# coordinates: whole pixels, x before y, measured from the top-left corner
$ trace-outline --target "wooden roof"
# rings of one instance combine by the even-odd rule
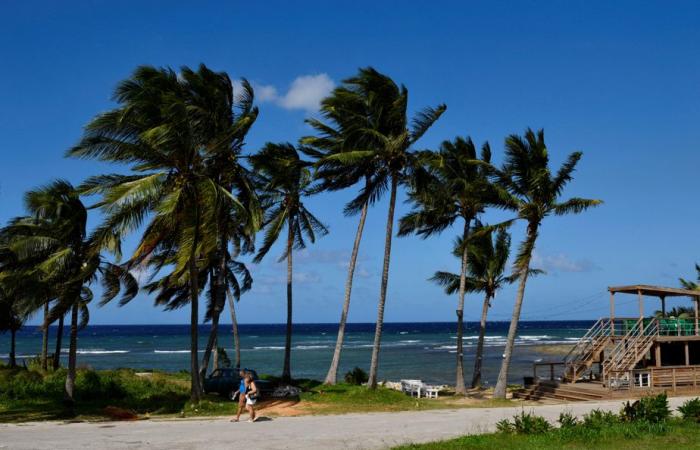
[[[612,293],[623,293],[649,295],[651,296],[662,297],[687,296],[695,298],[700,297],[700,291],[691,290],[679,288],[646,285],[629,285],[627,286],[621,286],[609,287],[608,290]]]

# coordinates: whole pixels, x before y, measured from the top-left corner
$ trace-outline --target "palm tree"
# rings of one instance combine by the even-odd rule
[[[514,282],[517,278],[517,274],[504,275],[509,256],[511,239],[509,234],[505,230],[501,229],[493,236],[495,230],[489,229],[484,233],[480,233],[484,228],[477,222],[474,229],[474,236],[468,245],[468,274],[465,281],[466,290],[470,292],[480,292],[484,294],[476,352],[471,387],[476,388],[481,386],[482,379],[481,374],[485,333],[486,329],[488,312],[497,291],[506,285]],[[461,284],[461,276],[453,273],[438,271],[430,280],[444,287],[445,293],[449,295],[459,292]],[[455,248],[455,256],[461,258],[463,254],[464,241],[460,239]]]
[[[696,264],[695,265],[695,269],[697,274],[696,279],[696,281],[687,280],[683,278],[679,278],[679,281],[681,285],[684,289],[691,290],[700,290],[700,286],[698,285],[698,281],[700,281],[700,265]]]
[[[71,318],[68,369],[65,387],[65,400],[73,404],[76,372],[78,330],[85,327],[89,319],[88,304],[93,297],[89,286],[100,277],[103,287],[103,302],[107,302],[118,295],[124,289],[122,301],[128,301],[138,293],[138,285],[127,269],[103,260],[93,240],[87,236],[87,210],[73,186],[66,181],[58,180],[44,187],[28,192],[25,197],[25,204],[32,217],[31,221],[24,218],[17,219],[9,226],[16,228],[11,234],[14,238],[8,243],[8,247],[25,267],[37,264],[27,271],[28,276],[39,275],[44,283],[52,287],[53,295],[57,300],[51,313],[52,317],[61,316],[69,310]],[[22,234],[18,229],[27,231]]]
[[[96,117],[88,126],[81,142],[67,153],[71,156],[131,164],[132,175],[109,174],[90,178],[81,186],[84,193],[102,195],[98,204],[106,218],[95,233],[96,239],[102,247],[121,255],[120,242],[127,233],[140,228],[148,218],[139,244],[127,265],[133,267],[146,265],[156,253],[167,254],[167,268],[180,285],[187,286],[190,308],[191,364],[191,399],[195,404],[202,398],[198,354],[198,332],[200,277],[220,243],[217,220],[222,209],[229,208],[255,225],[254,209],[238,198],[212,174],[210,160],[226,152],[229,158],[236,158],[229,146],[234,130],[220,131],[223,122],[211,124],[211,117],[231,113],[232,97],[227,97],[226,89],[216,88],[215,81],[224,86],[231,83],[226,73],[214,73],[202,64],[197,71],[184,67],[179,74],[170,69],[142,66],[132,76],[117,87],[114,97],[120,107]]]
[[[666,312],[659,310],[655,311],[654,316],[658,318],[674,317],[680,319],[688,319],[694,316],[694,309],[691,307],[681,306],[677,306]]]
[[[333,154],[329,159],[348,166],[373,168],[371,175],[358,196],[346,207],[346,211],[360,211],[366,203],[378,200],[388,190],[390,194],[387,219],[382,275],[372,356],[370,364],[368,388],[376,388],[378,364],[389,271],[395,206],[398,187],[408,182],[417,167],[415,154],[411,148],[428,130],[447,108],[444,104],[434,108],[426,108],[419,112],[412,121],[407,116],[408,92],[405,86],[399,86],[389,77],[370,67],[361,69],[357,75],[344,81],[345,90],[336,92],[334,101],[339,115],[347,113],[348,117],[344,120],[344,132],[350,136],[348,150]]]
[[[19,326],[37,311],[43,309],[42,334],[42,346],[40,356],[42,370],[48,370],[48,328],[50,324],[50,305],[52,298],[51,286],[44,282],[35,267],[42,261],[38,258],[27,259],[19,261],[16,254],[11,250],[10,245],[13,241],[22,237],[27,233],[31,233],[31,227],[23,226],[23,223],[30,223],[34,221],[29,217],[15,219],[7,226],[0,230],[0,289],[6,299],[5,304],[7,314],[4,329],[12,331],[13,326]]]
[[[544,130],[535,132],[527,128],[524,137],[510,134],[505,143],[506,151],[505,160],[500,178],[504,186],[514,197],[517,207],[517,217],[527,222],[526,236],[519,248],[515,263],[515,270],[519,275],[519,282],[502,363],[494,393],[494,398],[505,398],[508,374],[527,281],[530,271],[530,263],[542,220],[551,214],[558,215],[577,214],[602,203],[602,201],[582,198],[572,198],[564,201],[560,200],[563,189],[571,180],[576,166],[582,156],[581,152],[572,153],[554,176],[550,173],[548,152],[544,140]]]
[[[471,139],[458,137],[454,142],[444,141],[438,153],[426,155],[425,160],[429,177],[422,185],[414,185],[408,196],[413,204],[413,210],[400,220],[399,237],[414,233],[424,238],[440,233],[461,219],[463,223],[460,238],[463,242],[468,242],[472,225],[487,206],[499,206],[507,196],[489,179],[492,172],[490,163],[491,153],[488,143],[483,145],[480,160],[477,155],[477,151]],[[463,316],[469,255],[466,245],[460,255],[461,267],[459,279],[457,318],[457,354],[455,390],[457,394],[465,394],[463,359]]]
[[[320,110],[322,117],[327,122],[312,118],[305,121],[317,131],[318,136],[309,136],[302,139],[302,143],[308,146],[302,148],[304,152],[315,159],[315,178],[320,181],[317,191],[334,191],[349,188],[361,182],[364,187],[359,195],[345,206],[344,212],[346,216],[360,215],[348,267],[343,303],[336,342],[330,366],[323,384],[334,385],[337,381],[337,376],[344,340],[350,304],[353,281],[363,232],[369,206],[380,197],[372,194],[372,178],[377,169],[373,159],[345,160],[345,153],[365,149],[373,143],[373,137],[367,133],[358,133],[358,125],[372,118],[376,111],[372,109],[368,96],[362,94],[361,87],[355,79],[349,79],[333,90],[332,94],[322,101]]]
[[[16,335],[23,325],[26,317],[21,314],[16,300],[15,293],[8,290],[4,283],[0,283],[0,333],[10,332],[9,366],[14,369],[17,365],[16,360]]]
[[[304,236],[313,243],[317,234],[324,235],[328,233],[327,227],[306,208],[302,199],[314,193],[311,163],[300,158],[299,151],[291,143],[281,144],[268,143],[257,153],[250,157],[256,173],[260,176],[262,202],[266,209],[263,242],[254,259],[255,262],[260,262],[278,239],[286,225],[287,232],[285,250],[279,261],[287,259],[287,308],[285,350],[282,379],[287,382],[291,380],[292,302],[293,249],[302,249],[306,247]]]

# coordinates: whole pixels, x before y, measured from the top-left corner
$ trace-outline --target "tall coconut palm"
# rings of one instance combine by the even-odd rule
[[[376,173],[375,159],[367,158],[346,160],[344,153],[370,148],[374,138],[370,133],[358,133],[358,125],[371,120],[377,113],[368,96],[363,94],[356,78],[346,80],[322,101],[320,110],[323,121],[313,118],[307,119],[307,123],[315,129],[318,135],[303,138],[302,142],[308,146],[302,148],[307,154],[315,159],[315,178],[320,181],[317,190],[322,191],[334,191],[349,188],[359,183],[364,185],[359,195],[345,206],[344,212],[347,217],[359,214],[359,220],[349,261],[343,301],[336,342],[330,366],[323,384],[332,385],[336,383],[349,311],[354,275],[362,236],[369,206],[380,198],[372,190],[372,178]]]
[[[13,238],[8,245],[9,249],[16,254],[18,261],[26,267],[35,264],[28,272],[28,276],[39,275],[44,283],[52,286],[53,295],[57,300],[51,313],[54,317],[63,315],[69,310],[71,319],[67,377],[65,385],[65,398],[68,403],[73,403],[76,371],[78,330],[87,325],[89,318],[88,303],[94,298],[89,286],[99,278],[103,286],[103,301],[108,301],[118,295],[123,288],[123,301],[128,301],[138,293],[138,284],[127,270],[103,259],[94,243],[87,234],[87,210],[73,186],[66,181],[58,180],[44,187],[28,192],[25,197],[26,206],[33,220],[18,219],[9,226],[26,230],[26,233],[12,232]]]
[[[298,149],[290,143],[282,144],[267,143],[259,152],[250,157],[255,171],[260,176],[261,194],[262,202],[266,209],[263,241],[254,259],[255,262],[260,262],[279,238],[286,226],[286,238],[285,251],[278,261],[287,260],[287,309],[285,346],[282,379],[287,382],[291,380],[291,358],[293,295],[292,287],[293,275],[293,250],[306,248],[305,236],[312,244],[316,239],[316,234],[324,235],[328,233],[327,227],[308,210],[302,199],[314,193],[311,169],[312,163],[301,159]]]
[[[360,211],[366,203],[375,201],[389,190],[389,198],[382,275],[368,385],[371,389],[376,388],[378,366],[389,273],[395,207],[398,188],[410,180],[417,165],[413,146],[439,118],[446,109],[446,105],[440,105],[436,108],[425,108],[411,120],[408,116],[408,91],[405,86],[399,86],[389,77],[370,67],[361,69],[357,75],[344,81],[345,89],[337,95],[337,108],[340,114],[348,113],[345,128],[347,134],[351,136],[351,150],[339,152],[329,157],[343,165],[372,167],[373,171],[359,195],[346,207],[346,211]]]
[[[436,155],[428,154],[425,160],[429,175],[426,182],[414,185],[409,195],[414,209],[400,220],[399,237],[414,233],[424,238],[439,234],[461,219],[462,223],[460,239],[465,242],[469,240],[471,228],[475,220],[489,206],[501,206],[508,197],[499,187],[491,182],[490,177],[493,171],[490,164],[491,152],[487,142],[482,148],[480,160],[477,151],[471,139],[459,137],[453,141],[444,141]],[[463,316],[468,266],[469,253],[465,245],[460,256],[461,266],[458,296],[456,337],[457,341],[456,383],[455,388],[457,394],[465,394],[463,359]]]
[[[572,175],[582,155],[581,151],[570,154],[555,175],[551,173],[549,165],[549,156],[544,137],[544,130],[539,130],[536,134],[532,129],[527,129],[524,136],[510,135],[505,141],[505,159],[500,179],[504,186],[515,197],[518,217],[526,222],[526,236],[519,248],[515,263],[515,271],[519,274],[518,287],[501,367],[494,393],[494,398],[505,398],[508,374],[524,297],[525,289],[530,271],[530,263],[542,221],[548,216],[553,214],[559,216],[570,214],[577,214],[602,203],[600,200],[573,198],[563,201],[560,198],[565,187],[572,179]]]
[[[494,237],[494,229],[481,234],[481,225],[477,222],[474,229],[475,233],[473,239],[469,241],[468,250],[467,276],[464,284],[468,292],[480,292],[484,294],[480,322],[471,387],[476,388],[480,387],[482,382],[482,369],[483,353],[488,311],[498,290],[517,279],[517,274],[504,275],[510,252],[511,237],[504,229],[498,230]],[[430,280],[442,286],[448,296],[459,292],[462,283],[460,275],[448,272],[438,271]],[[464,241],[460,240],[455,247],[454,255],[461,259],[463,254]]]
[[[133,175],[110,174],[90,178],[81,186],[84,193],[102,195],[99,205],[105,218],[94,234],[102,247],[120,255],[120,242],[126,234],[139,228],[148,220],[138,246],[128,262],[129,267],[144,265],[159,251],[171,255],[167,268],[180,284],[188,287],[190,313],[190,343],[191,399],[196,404],[202,396],[199,374],[198,343],[199,296],[201,289],[199,277],[220,243],[217,224],[218,213],[224,208],[234,209],[240,217],[248,217],[251,209],[239,199],[211,173],[207,160],[223,152],[229,152],[229,158],[234,158],[227,146],[231,142],[222,138],[227,133],[217,132],[219,125],[211,125],[210,118],[220,112],[213,110],[232,103],[231,97],[221,101],[212,100],[211,93],[227,96],[225,91],[209,88],[213,79],[225,85],[231,83],[226,73],[215,73],[203,65],[196,71],[184,67],[179,74],[170,69],[140,66],[132,76],[117,87],[114,98],[120,104],[117,108],[96,117],[87,127],[82,141],[68,152],[69,156],[130,164]]]

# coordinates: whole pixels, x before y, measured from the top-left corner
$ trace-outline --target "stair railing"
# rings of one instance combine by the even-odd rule
[[[619,341],[609,354],[603,364],[603,373],[609,384],[613,373],[619,373],[632,369],[642,356],[642,352],[646,353],[649,347],[659,333],[659,323],[657,319],[652,319],[645,325],[644,319],[640,318],[624,337]]]

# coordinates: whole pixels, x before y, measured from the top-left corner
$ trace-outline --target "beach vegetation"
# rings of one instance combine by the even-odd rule
[[[678,407],[678,411],[684,419],[688,420],[692,420],[696,421],[700,423],[700,398],[695,398],[688,400]]]
[[[352,385],[362,385],[368,381],[368,375],[361,367],[356,367],[346,373],[344,377],[345,383]]]
[[[624,403],[621,411],[620,416],[623,421],[646,421],[652,423],[657,423],[665,421],[670,417],[671,413],[668,403],[666,394],[664,393],[654,396],[646,396],[634,402],[628,401]]]

